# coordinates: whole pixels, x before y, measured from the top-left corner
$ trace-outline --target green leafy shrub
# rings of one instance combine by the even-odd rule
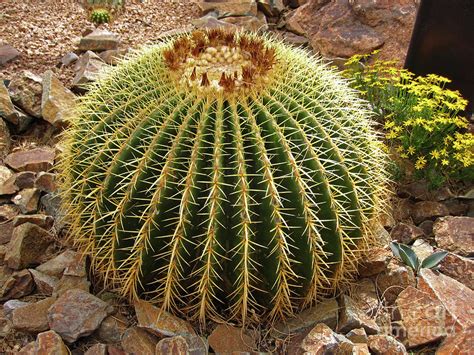
[[[426,178],[432,187],[438,187],[447,179],[474,179],[474,134],[465,132],[469,122],[457,114],[465,108],[467,101],[460,96],[459,92],[446,89],[445,85],[451,81],[443,77],[431,74],[417,77],[407,70],[394,67],[394,62],[375,60],[373,64],[362,63],[369,55],[356,55],[349,60],[344,75],[352,80],[352,86],[361,92],[362,96],[368,100],[378,119],[383,125],[389,145],[399,157],[412,163],[415,171],[414,178]]]
[[[106,9],[96,9],[91,12],[90,18],[91,22],[92,22],[98,25],[101,24],[110,22],[111,17],[109,11]]]
[[[167,309],[203,322],[207,319],[245,323],[286,317],[327,295],[356,275],[358,262],[377,238],[375,221],[384,205],[386,182],[386,159],[364,102],[358,98],[341,76],[302,50],[291,48],[276,40],[251,34],[216,29],[195,31],[145,49],[104,74],[83,99],[67,136],[67,146],[61,166],[65,206],[71,219],[71,232],[78,245],[91,256],[96,273],[108,284],[130,298],[145,297]]]

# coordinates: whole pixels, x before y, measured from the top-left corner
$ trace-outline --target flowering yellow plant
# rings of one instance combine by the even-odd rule
[[[415,177],[428,179],[432,187],[438,186],[448,179],[474,179],[474,135],[467,132],[468,121],[458,114],[467,106],[467,101],[461,97],[460,93],[446,88],[449,79],[433,74],[417,77],[406,69],[397,69],[394,62],[376,60],[370,65],[364,64],[370,55],[357,55],[350,58],[346,64],[347,68],[343,74],[352,81],[352,87],[360,91],[363,97],[368,100],[378,120],[382,123],[386,138],[400,157],[413,163],[415,170]]]

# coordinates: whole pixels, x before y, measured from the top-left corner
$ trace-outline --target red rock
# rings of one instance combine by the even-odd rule
[[[44,172],[39,172],[37,177],[35,181],[35,187],[44,192],[52,192],[56,191],[57,188],[55,180],[56,179],[55,174]]]
[[[418,288],[440,301],[446,311],[446,328],[450,330],[452,326],[455,330],[466,329],[474,323],[474,306],[472,302],[474,298],[474,291],[465,286],[459,282],[447,276],[440,273],[436,273],[428,269],[421,269],[419,275]]]
[[[112,307],[98,298],[84,291],[76,289],[72,289],[63,293],[50,308],[48,314],[48,320],[50,328],[58,333],[66,342],[71,343],[81,337],[89,335],[97,329],[105,317],[113,312],[113,307]]]
[[[2,66],[8,62],[16,59],[20,54],[20,52],[9,44],[3,44],[1,45],[0,46],[0,66]]]
[[[217,353],[247,352],[251,352],[256,346],[256,342],[254,338],[248,334],[242,329],[223,324],[219,324],[212,332],[208,338],[209,346]]]
[[[424,236],[424,232],[421,228],[405,223],[398,223],[392,230],[390,234],[392,240],[395,240],[404,244],[411,244],[415,240],[419,238]]]
[[[444,274],[460,282],[474,291],[474,260],[457,255],[458,254],[449,253],[446,257],[439,265],[439,270]]]
[[[346,295],[342,295],[340,299],[340,306],[341,310],[339,323],[338,326],[338,333],[345,333],[353,329],[358,328],[364,328],[367,334],[375,334],[379,332],[379,328],[374,319],[370,318],[357,304],[352,298]]]
[[[51,330],[49,331],[38,334],[36,342],[36,354],[55,355],[66,355],[70,354],[68,349],[58,334]]]
[[[189,334],[190,335],[195,335],[195,332],[192,326],[187,322],[163,310],[154,306],[147,301],[137,300],[134,305],[139,327],[143,328],[158,336],[172,336]]]
[[[445,217],[436,221],[433,227],[433,230],[438,247],[455,253],[464,256],[474,256],[474,217]]]
[[[185,336],[180,336],[168,337],[161,340],[157,343],[155,350],[155,354],[168,354],[172,355],[191,354],[208,354],[208,346],[204,340],[200,337],[196,336],[183,335]]]
[[[434,201],[421,201],[416,203],[413,207],[412,214],[413,221],[417,224],[421,223],[425,220],[434,220],[435,218],[449,215],[449,211],[446,206],[442,203]]]
[[[46,230],[50,230],[53,226],[54,222],[54,219],[50,216],[42,214],[33,214],[29,215],[20,215],[15,217],[12,222],[14,227],[17,227],[25,223],[31,223],[36,225]]]
[[[338,321],[338,316],[339,306],[336,299],[328,299],[309,308],[304,310],[292,318],[280,322],[275,325],[275,330],[271,333],[276,337],[285,337],[289,335],[314,326],[319,323],[323,323],[327,325],[332,329],[335,329]]]
[[[23,306],[12,311],[12,320],[13,328],[19,331],[27,332],[32,333],[37,333],[45,331],[49,329],[48,320],[47,316],[49,307],[55,302],[55,299],[50,297],[40,301]]]
[[[384,248],[373,248],[370,253],[366,257],[366,259],[362,261],[359,267],[359,272],[360,276],[364,277],[368,277],[376,275],[380,273],[385,270],[390,260],[393,256],[392,253]]]
[[[348,343],[348,346],[352,344],[347,338],[332,331],[329,327],[324,324],[318,324],[308,332],[306,332],[293,338],[287,348],[288,354],[332,354],[336,353],[343,343]],[[210,346],[214,349],[211,343],[209,342]],[[345,350],[341,353],[347,353]]]
[[[446,338],[444,342],[439,346],[436,352],[436,355],[467,355],[472,354],[473,347],[474,341],[474,325],[463,331],[458,332]]]
[[[447,334],[445,325],[446,318],[443,306],[439,301],[428,294],[410,286],[401,292],[396,301],[397,312],[398,311],[406,333],[403,340],[409,348],[420,346],[443,339]]]
[[[369,336],[368,341],[368,345],[370,350],[376,355],[403,355],[407,354],[405,346],[394,338],[391,336],[382,334],[380,335],[373,335]]]
[[[149,333],[143,329],[136,327],[131,327],[126,330],[123,336],[121,344],[123,348],[126,353],[145,355],[155,355],[155,349],[158,342],[159,338]]]
[[[381,297],[384,298],[387,304],[390,305],[394,303],[397,297],[402,290],[409,286],[415,286],[416,282],[414,274],[412,270],[406,267],[400,262],[398,260],[392,259],[388,265],[386,270],[380,274],[377,279],[377,287],[380,289]]]
[[[30,273],[26,270],[20,270],[22,271],[8,273],[0,275],[0,301],[18,298],[28,295],[32,292],[34,288],[34,284],[33,279]]]
[[[54,149],[47,147],[41,148],[35,148],[30,150],[22,151],[17,151],[10,154],[5,158],[5,163],[13,169],[19,171],[32,171],[36,172],[49,170],[53,167],[55,155]]]
[[[52,236],[49,232],[32,223],[28,223],[28,222],[14,228],[12,238],[8,245],[8,248],[5,257],[6,264],[11,268],[16,270],[31,266],[40,264],[41,260],[44,255],[46,250],[53,241]]]

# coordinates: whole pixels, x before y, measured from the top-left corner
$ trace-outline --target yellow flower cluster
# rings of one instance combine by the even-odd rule
[[[450,83],[450,79],[434,74],[430,74],[426,76],[418,76],[404,69],[397,69],[394,62],[374,60],[372,64],[368,64],[369,58],[376,53],[370,55],[358,55],[351,58],[346,64],[347,68],[343,73],[351,82],[352,86],[360,91],[362,96],[366,99],[376,114],[376,118],[382,123],[386,139],[402,159],[409,159],[413,164],[420,177],[441,175],[447,178],[455,177],[457,172],[464,169],[474,178],[474,135],[467,132],[468,121],[458,114],[465,109],[468,101],[461,97],[460,93],[446,88],[446,84]]]

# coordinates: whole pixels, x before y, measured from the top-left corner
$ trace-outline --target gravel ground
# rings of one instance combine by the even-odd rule
[[[0,42],[8,43],[21,52],[21,57],[0,68],[0,78],[9,78],[19,73],[25,69],[40,74],[56,65],[64,54],[76,50],[78,42],[84,32],[94,28],[93,24],[88,20],[88,12],[80,5],[86,1],[28,0],[0,0]],[[143,2],[129,0],[126,4],[125,10],[115,16],[111,24],[101,25],[101,27],[119,34],[122,41],[121,48],[136,47],[147,42],[154,41],[162,32],[186,27],[191,20],[199,16],[199,10],[194,1],[184,0],[150,0]],[[69,84],[72,73],[70,68],[56,69],[57,74],[64,83]]]

